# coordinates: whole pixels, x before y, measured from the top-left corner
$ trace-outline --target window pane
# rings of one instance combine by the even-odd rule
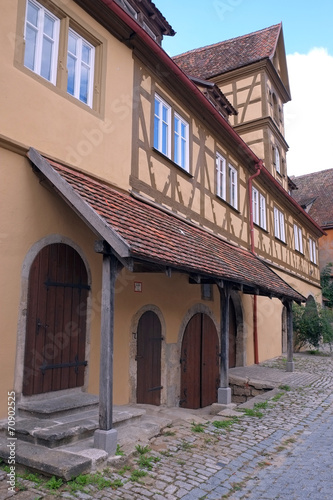
[[[46,14],[44,20],[44,34],[45,34],[51,38],[53,39],[54,21],[51,17]]]
[[[27,25],[26,34],[25,56],[24,63],[24,65],[28,68],[32,70],[34,70],[35,55],[36,49],[36,42],[37,32],[33,29],[28,26]]]
[[[177,134],[175,134],[174,141],[174,162],[178,164],[179,164],[179,138]]]
[[[155,97],[155,109],[154,111],[156,116],[159,117],[160,115],[160,103]]]
[[[53,43],[49,40],[44,38],[42,51],[41,72],[41,76],[42,76],[48,80],[52,79],[51,78],[51,65],[52,51]]]
[[[184,169],[186,166],[186,142],[183,138],[181,141],[181,165]]]
[[[80,94],[79,98],[82,102],[87,103],[88,101],[88,94],[89,74],[89,69],[85,66],[81,65],[81,73],[80,90]]]
[[[38,19],[38,13],[39,9],[36,6],[29,2],[28,4],[27,15],[27,21],[37,27]]]
[[[75,60],[72,56],[68,55],[67,64],[68,74],[68,78],[67,91],[72,95],[74,95],[75,85]]]
[[[168,120],[168,108],[164,106],[162,106],[162,117],[163,121],[167,122]]]
[[[82,46],[82,61],[88,65],[90,64],[90,55],[91,49],[87,45],[83,43]]]
[[[70,33],[69,32],[68,43],[68,51],[73,54],[76,55],[77,47],[77,41],[76,37],[75,37]]]
[[[163,154],[168,155],[168,124],[164,122],[162,124],[162,150]]]
[[[157,149],[159,149],[159,120],[158,116],[155,115],[154,120],[154,147]],[[156,101],[155,103],[155,109],[156,107]]]
[[[303,245],[302,230],[303,229],[299,228],[299,250],[302,254],[303,252]]]

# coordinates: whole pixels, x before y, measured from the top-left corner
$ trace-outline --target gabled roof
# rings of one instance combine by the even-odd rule
[[[333,169],[328,169],[322,171],[291,178],[297,187],[297,190],[293,192],[293,197],[323,229],[333,227]]]
[[[278,40],[282,28],[281,23],[256,32],[211,45],[189,51],[172,58],[180,68],[187,74],[199,78],[208,79],[227,72],[259,61],[265,59],[272,59],[275,53]]]
[[[229,281],[244,287],[244,292],[290,299],[300,302],[306,300],[257,257],[249,252],[234,246],[205,230],[160,209],[137,199],[128,194],[119,192],[102,182],[53,161],[44,159],[36,150],[30,149],[28,155],[35,167],[69,205],[91,228],[97,235],[108,242],[120,258],[126,259],[130,258],[161,265],[183,272],[198,274],[203,277]]]

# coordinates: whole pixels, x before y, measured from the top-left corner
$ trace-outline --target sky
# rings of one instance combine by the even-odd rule
[[[267,0],[154,0],[155,4],[176,32],[174,37],[164,37],[163,47],[170,56],[256,31],[282,22],[292,100],[284,106],[285,124],[285,137],[290,149],[287,155],[288,176],[302,175],[317,171],[333,168],[333,155],[330,150],[333,140],[333,0],[278,0],[274,2]]]

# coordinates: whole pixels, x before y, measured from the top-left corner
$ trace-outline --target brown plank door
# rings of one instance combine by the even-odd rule
[[[229,300],[229,368],[234,368],[236,365],[236,336],[237,332],[236,315],[234,304],[231,298]]]
[[[207,406],[217,401],[217,390],[219,386],[219,346],[217,332],[214,323],[210,317],[201,313],[196,313],[190,320],[186,327],[183,338],[181,353],[181,387],[180,406],[186,408],[190,408],[194,409]]]
[[[89,288],[86,268],[79,254],[71,247],[62,243],[56,243],[44,247],[35,258],[30,269],[28,295],[23,391],[23,395],[31,395],[83,386],[84,382],[84,373],[86,364],[85,355],[87,307],[87,299]]]
[[[160,405],[161,395],[161,348],[162,344],[161,325],[159,318],[153,311],[147,311],[141,317],[139,321],[137,333],[137,403],[156,405]]]

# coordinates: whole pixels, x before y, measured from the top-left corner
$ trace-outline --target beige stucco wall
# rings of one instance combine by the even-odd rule
[[[32,146],[43,153],[103,178],[115,185],[127,188],[131,161],[131,126],[133,94],[133,63],[131,51],[104,29],[73,2],[63,2],[55,0],[54,4],[58,6],[101,41],[102,45],[101,61],[99,68],[103,97],[99,112],[94,111],[58,88],[23,66],[23,35],[25,0],[4,0],[1,5],[2,13],[0,20],[0,38],[2,49],[0,55],[1,68],[0,123],[0,134],[27,146]]]
[[[40,184],[38,177],[33,173],[28,160],[24,157],[4,149],[0,149],[0,158],[2,171],[1,194],[2,205],[7,211],[1,210],[1,223],[0,232],[2,237],[0,258],[2,285],[0,292],[0,308],[2,312],[1,331],[2,347],[0,351],[0,418],[6,415],[6,393],[14,388],[19,393],[22,387],[27,289],[27,282],[21,277],[29,271],[23,268],[33,257],[38,241],[43,246],[49,237],[56,238],[57,241],[72,242],[79,251],[87,265],[92,285],[89,301],[92,308],[101,289],[101,257],[94,252],[94,242],[96,237],[74,213],[56,194]],[[96,314],[91,314],[87,332],[87,352],[90,360],[88,370],[92,373],[99,369],[99,350],[100,312],[97,307]],[[92,383],[88,383],[88,390],[95,392],[99,390],[92,377]]]

